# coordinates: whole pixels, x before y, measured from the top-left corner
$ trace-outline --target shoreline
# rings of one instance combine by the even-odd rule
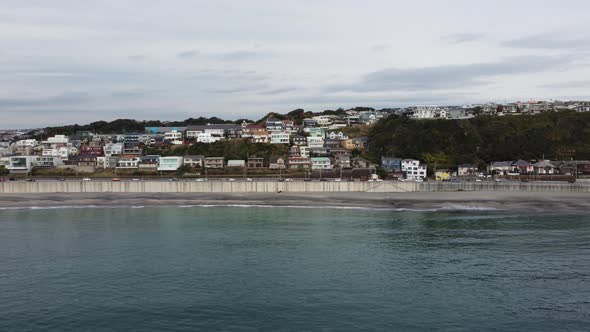
[[[194,206],[257,207],[313,208],[335,208],[431,211],[471,211],[480,210],[493,212],[512,211],[546,212],[590,212],[590,194],[586,193],[522,192],[489,192],[422,192],[400,193],[234,193],[104,193],[75,193],[27,194],[0,194],[0,210],[36,208],[117,207],[190,207]]]

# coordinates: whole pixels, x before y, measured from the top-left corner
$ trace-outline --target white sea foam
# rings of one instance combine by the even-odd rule
[[[375,207],[349,206],[334,206],[330,205],[318,206],[282,205],[248,204],[193,204],[191,205],[158,205],[149,207],[166,207],[189,208],[216,208],[220,207],[239,208],[258,208],[273,209],[278,208],[301,209],[325,209],[348,210],[373,211],[415,212],[440,212],[463,211],[498,211],[498,209],[491,207],[462,205],[454,204],[441,207],[431,208],[397,208]],[[69,209],[83,209],[90,208],[101,209],[120,209],[124,208],[139,209],[147,208],[143,205],[63,205],[61,206],[27,206],[5,207],[0,207],[0,210],[46,210]]]

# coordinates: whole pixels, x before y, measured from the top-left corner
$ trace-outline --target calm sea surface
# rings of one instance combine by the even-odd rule
[[[590,329],[590,215],[495,214],[488,212],[409,212],[325,209],[210,207],[158,207],[154,208],[102,208],[35,210],[0,210],[0,330],[94,330],[273,330],[501,330],[561,331]]]

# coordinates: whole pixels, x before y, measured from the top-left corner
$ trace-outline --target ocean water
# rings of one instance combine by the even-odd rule
[[[313,330],[456,330],[539,331],[588,330],[590,326],[590,215],[528,214],[520,212],[347,210],[326,208],[202,207],[136,207],[132,208],[77,208],[0,210],[0,331],[136,330],[141,331],[244,330],[290,331]]]

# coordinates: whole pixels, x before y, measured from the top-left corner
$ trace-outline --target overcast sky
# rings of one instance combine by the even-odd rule
[[[434,0],[213,0],[115,0],[91,1],[69,0],[1,0],[0,8],[0,128],[29,127],[79,123],[120,118],[175,120],[201,116],[216,116],[232,119],[244,117],[257,118],[271,111],[286,112],[300,107],[312,111],[358,106],[391,107],[418,104],[463,104],[477,102],[546,99],[590,99],[590,0],[496,0],[492,1]]]

